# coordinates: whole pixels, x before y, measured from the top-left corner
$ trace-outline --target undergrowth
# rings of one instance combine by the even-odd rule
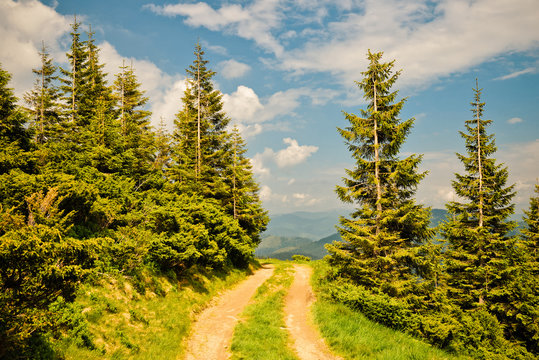
[[[445,352],[435,347],[404,333],[376,323],[368,319],[360,312],[342,303],[336,302],[328,296],[331,285],[323,281],[325,262],[318,261],[313,264],[315,269],[312,281],[313,288],[317,296],[317,300],[313,306],[313,316],[323,336],[331,349],[345,358],[357,360],[362,359],[392,359],[396,360],[405,359],[427,359],[431,360],[448,359],[466,359]]]

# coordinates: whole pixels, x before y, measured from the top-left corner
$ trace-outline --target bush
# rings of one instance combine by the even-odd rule
[[[403,331],[426,340],[433,345],[461,354],[467,354],[478,359],[530,359],[534,357],[521,346],[510,342],[504,338],[503,329],[497,318],[484,309],[480,308],[472,311],[465,311],[449,305],[439,307],[435,310],[414,307],[404,299],[393,298],[383,293],[373,293],[360,286],[341,279],[326,279],[320,285],[324,288],[320,293],[337,302],[343,303],[349,307],[362,313],[371,320],[391,328]]]
[[[303,255],[292,255],[292,259],[293,261],[302,262],[307,262],[311,261],[311,258]]]

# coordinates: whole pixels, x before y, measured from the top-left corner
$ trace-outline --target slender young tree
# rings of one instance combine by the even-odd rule
[[[9,86],[11,75],[7,71],[3,70],[0,63],[0,175],[7,173],[12,169],[19,168],[25,169],[28,165],[28,153],[31,148],[31,137],[30,132],[26,129],[25,124],[28,120],[24,113],[16,106],[17,100],[12,90]]]
[[[60,80],[62,83],[61,90],[63,95],[62,99],[66,107],[66,111],[65,112],[71,124],[76,124],[79,107],[80,88],[84,82],[83,75],[87,65],[85,61],[87,56],[83,41],[81,41],[79,29],[80,24],[75,16],[72,26],[71,37],[71,43],[70,50],[67,54],[68,61],[70,66],[68,69],[60,68],[62,76]]]
[[[430,214],[428,210],[414,203],[413,196],[420,181],[427,174],[417,172],[422,156],[412,155],[403,159],[399,159],[399,151],[413,125],[414,118],[402,122],[398,117],[406,99],[396,101],[398,91],[390,91],[401,71],[393,72],[394,61],[384,63],[380,61],[383,53],[372,53],[368,51],[369,64],[363,80],[356,83],[363,92],[368,105],[366,110],[361,110],[361,116],[345,113],[345,117],[350,123],[350,127],[337,129],[343,137],[356,163],[355,169],[346,169],[347,178],[343,178],[344,186],[337,186],[336,191],[341,201],[357,204],[357,209],[351,214],[351,218],[341,218],[339,231],[343,240],[328,246],[330,261],[342,274],[369,288],[378,288],[392,295],[397,295],[404,289],[415,282],[415,277],[417,262],[415,249],[432,236],[432,232],[428,227]]]
[[[260,240],[260,233],[265,230],[269,219],[266,211],[262,208],[262,204],[259,197],[259,187],[255,180],[253,175],[251,161],[245,155],[246,151],[246,145],[237,127],[234,126],[231,133],[229,147],[227,154],[228,165],[225,174],[229,195],[223,198],[222,202],[227,211],[234,219],[238,220],[239,224],[254,241],[257,244]]]
[[[56,74],[57,67],[54,64],[43,42],[41,52],[40,50],[41,63],[40,67],[32,70],[36,77],[34,88],[24,95],[25,101],[29,106],[28,110],[32,117],[32,122],[31,127],[34,133],[34,140],[36,144],[41,145],[50,139],[56,137],[59,131],[57,127],[60,121],[59,90],[55,83],[58,78]]]
[[[189,83],[182,99],[183,107],[176,116],[173,137],[172,157],[174,162],[170,172],[171,179],[186,189],[197,191],[206,197],[221,198],[225,189],[220,175],[224,170],[224,153],[228,135],[226,128],[230,120],[223,111],[222,93],[214,88],[212,81],[215,72],[207,68],[208,61],[204,59],[204,52],[198,43],[194,51],[195,59],[192,65],[186,70]]]
[[[139,184],[145,181],[144,177],[151,169],[154,155],[153,134],[151,130],[150,121],[151,112],[144,109],[148,101],[141,89],[141,85],[138,81],[132,66],[126,66],[125,64],[120,68],[121,72],[116,75],[116,79],[113,86],[115,93],[116,105],[120,127],[121,137],[121,143],[123,162],[123,168],[122,172],[134,178]]]
[[[465,173],[456,175],[453,185],[456,194],[467,202],[454,201],[446,205],[451,219],[442,226],[442,235],[448,240],[449,248],[447,252],[450,293],[455,300],[466,308],[484,304],[486,301],[493,302],[495,297],[499,298],[504,290],[504,284],[510,271],[510,254],[514,246],[515,238],[510,236],[509,232],[516,227],[516,223],[507,219],[514,212],[514,206],[511,202],[514,195],[514,185],[507,186],[508,170],[501,164],[496,164],[496,160],[492,157],[496,151],[494,135],[487,133],[486,128],[492,121],[483,119],[484,104],[481,100],[481,90],[476,82],[474,90],[474,99],[471,103],[473,118],[465,122],[466,131],[459,132],[465,141],[467,154],[456,154],[464,166]]]
[[[525,211],[525,215],[524,220],[527,226],[522,231],[525,246],[532,262],[535,263],[535,271],[539,271],[539,184],[535,186],[535,195],[531,197],[529,210]],[[539,272],[535,274],[539,276]]]

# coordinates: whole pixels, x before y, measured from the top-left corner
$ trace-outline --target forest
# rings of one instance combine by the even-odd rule
[[[10,74],[0,67],[0,358],[55,358],[43,355],[50,337],[58,336],[58,328],[73,332],[79,323],[75,308],[70,307],[80,287],[111,274],[120,274],[136,281],[147,268],[178,279],[190,272],[247,268],[270,218],[261,201],[244,140],[223,109],[222,93],[214,87],[212,72],[200,43],[195,45],[193,62],[186,70],[189,84],[181,100],[171,135],[163,125],[152,129],[145,94],[132,66],[120,66],[114,82],[108,85],[92,32],[81,33],[77,20],[72,26],[67,68],[57,67],[43,44],[40,67],[34,69],[35,85],[19,103],[10,86]],[[470,119],[463,122],[464,151],[457,155],[465,170],[452,182],[459,199],[446,205],[450,216],[437,228],[429,228],[430,208],[414,201],[415,190],[426,174],[418,171],[422,155],[399,156],[400,148],[413,128],[414,119],[402,120],[398,116],[405,103],[392,88],[400,74],[391,62],[382,62],[382,53],[368,52],[369,65],[358,84],[368,105],[359,114],[343,113],[350,125],[338,129],[353,158],[356,167],[345,170],[346,178],[335,190],[341,201],[357,206],[351,217],[342,217],[338,228],[342,240],[329,244],[319,285],[327,299],[363,313],[367,318],[406,333],[448,351],[480,359],[530,359],[539,356],[539,253],[539,185],[524,218],[527,227],[514,236],[514,185],[507,184],[508,169],[495,160],[495,137],[486,130],[491,121],[483,118],[484,107],[478,83],[473,91]],[[82,335],[77,347],[93,347],[91,339]]]

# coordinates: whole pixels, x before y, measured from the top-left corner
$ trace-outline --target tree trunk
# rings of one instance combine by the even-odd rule
[[[374,140],[375,162],[375,181],[377,193],[376,210],[377,208],[376,219],[376,235],[378,235],[380,231],[380,222],[382,210],[381,200],[382,196],[381,191],[381,186],[379,172],[379,149],[377,129],[378,127],[376,116],[373,116],[374,126]],[[377,114],[377,96],[376,81],[373,82],[374,98],[374,110],[373,114]]]
[[[483,199],[482,184],[483,180],[482,175],[481,149],[480,128],[479,99],[478,101],[477,99],[476,108],[477,132],[477,154],[478,162],[479,184],[479,228],[483,227]],[[476,80],[476,87],[477,91],[479,91],[477,79]]]

